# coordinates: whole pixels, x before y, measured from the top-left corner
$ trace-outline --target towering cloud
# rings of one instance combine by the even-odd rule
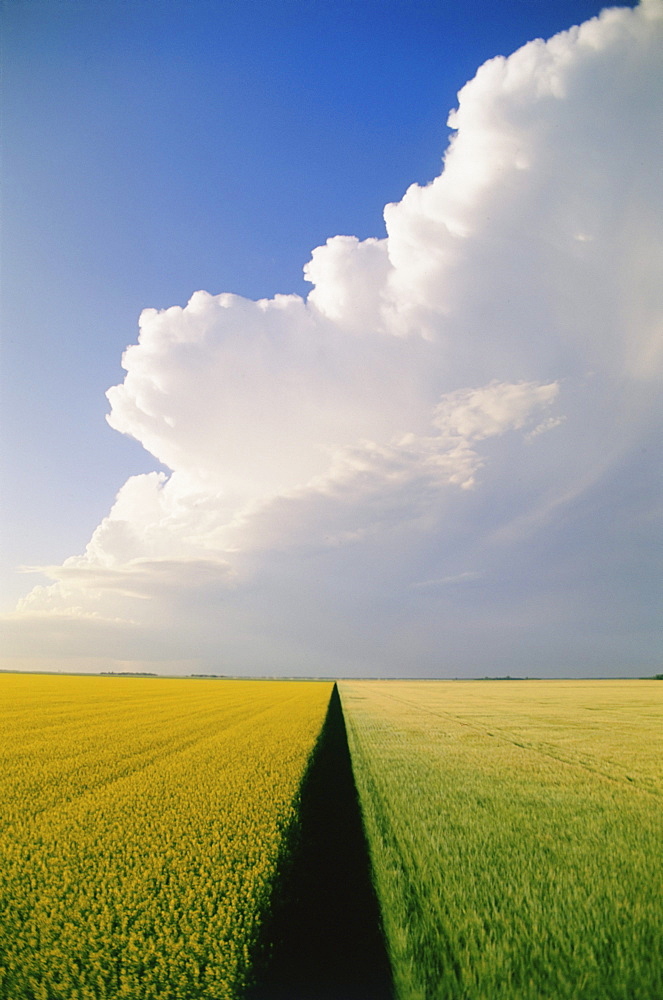
[[[663,2],[646,0],[637,9],[609,9],[590,22],[486,63],[461,91],[441,175],[425,188],[413,184],[400,202],[385,207],[386,239],[335,236],[313,251],[304,273],[313,286],[306,300],[292,294],[254,302],[229,294],[195,293],[186,307],[142,313],[138,342],[124,354],[125,382],[109,390],[110,426],[139,440],[171,473],[136,476],[126,483],[83,554],[46,570],[55,582],[31,591],[5,625],[16,655],[99,656],[129,661],[155,659],[241,672],[429,673],[544,672],[624,673],[648,668],[654,655],[653,540],[660,527],[657,510],[655,431],[663,366],[662,194]]]

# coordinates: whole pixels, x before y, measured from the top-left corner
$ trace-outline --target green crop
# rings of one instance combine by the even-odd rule
[[[398,1000],[652,1000],[663,996],[663,784],[662,772],[663,690],[655,681],[483,682],[342,682],[340,691]]]

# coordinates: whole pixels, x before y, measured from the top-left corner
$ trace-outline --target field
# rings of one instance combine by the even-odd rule
[[[663,778],[661,765],[662,681],[359,681],[325,682],[144,679],[0,674],[0,999],[5,1000],[388,1000],[604,1000],[658,1000],[663,997]]]
[[[332,685],[313,682],[228,681],[0,675],[0,996],[9,1000],[195,1000],[229,1000],[242,994],[250,978],[251,962],[285,837],[295,817],[301,779],[327,710]]]
[[[650,1000],[663,997],[663,832],[661,744],[663,729],[663,684],[659,681],[342,682],[339,688],[398,1000]]]

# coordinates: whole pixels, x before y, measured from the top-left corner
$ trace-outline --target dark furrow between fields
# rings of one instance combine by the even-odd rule
[[[256,986],[249,992],[249,1000],[393,1000],[391,972],[381,928],[380,912],[371,879],[369,856],[353,774],[338,688],[334,685],[323,729],[302,785],[298,827],[293,836],[292,850],[284,866],[262,944],[262,957],[258,963]]]

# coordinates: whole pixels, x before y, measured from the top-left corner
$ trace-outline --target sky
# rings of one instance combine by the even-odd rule
[[[0,668],[292,676],[641,676],[661,670],[661,379],[663,375],[663,0],[607,9],[587,0],[472,0],[461,5],[417,0],[247,0],[242,4],[196,0],[15,0],[2,4],[2,564]]]

